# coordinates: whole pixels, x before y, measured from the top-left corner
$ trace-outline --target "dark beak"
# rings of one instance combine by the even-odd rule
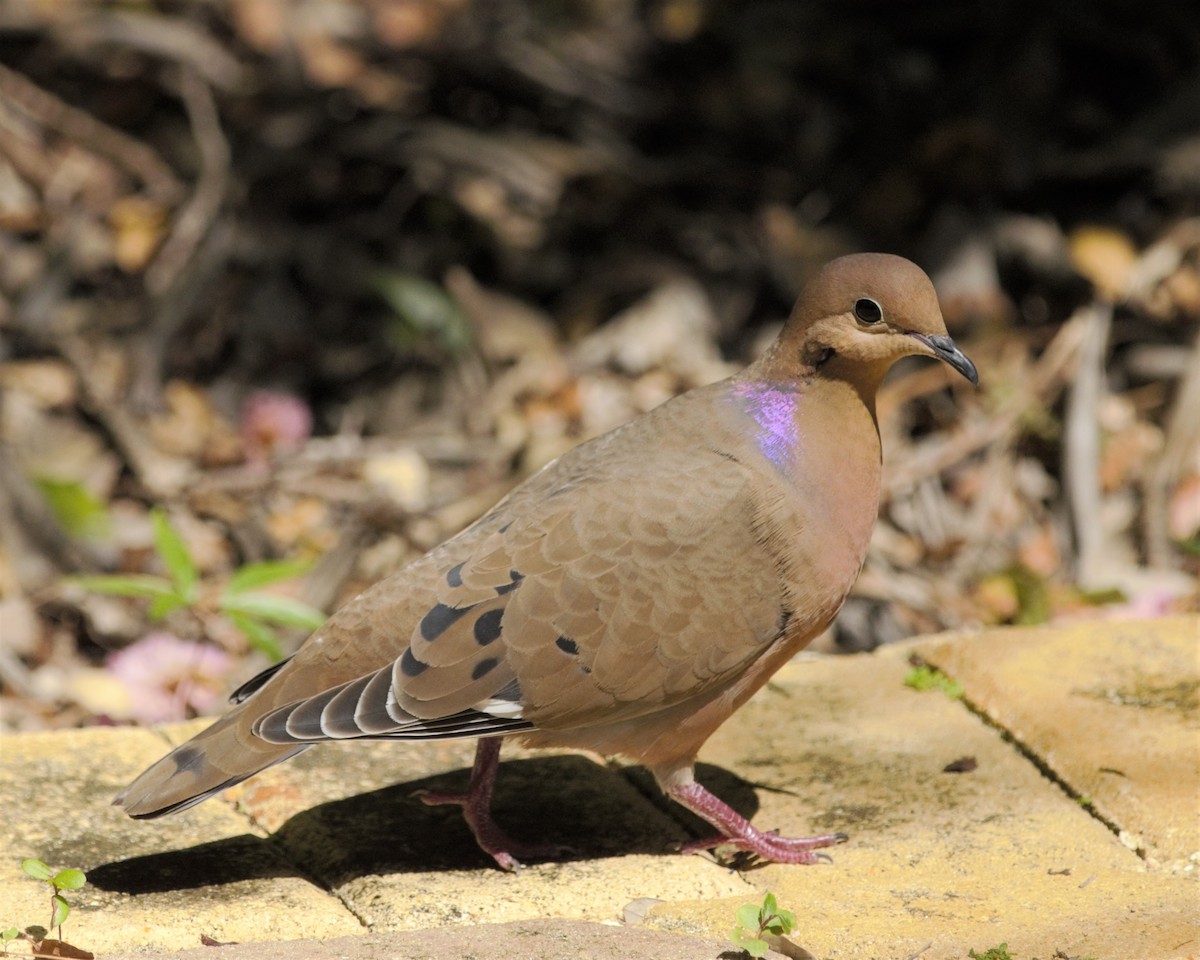
[[[914,334],[912,335],[929,346],[936,356],[948,364],[977,387],[979,383],[978,374],[975,366],[972,362],[957,346],[949,336]]]

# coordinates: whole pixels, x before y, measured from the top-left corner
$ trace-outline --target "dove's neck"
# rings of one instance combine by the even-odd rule
[[[865,471],[867,478],[874,477],[873,496],[877,498],[881,450],[875,410],[876,377],[854,379],[836,375],[841,371],[818,369],[788,380],[741,375],[729,381],[729,394],[739,411],[751,420],[754,443],[761,454],[780,474],[808,485],[851,470]]]
[[[738,377],[731,382],[729,397],[741,415],[765,467],[766,484],[762,485],[758,509],[761,528],[789,574],[792,588],[820,601],[800,605],[821,628],[832,618],[861,569],[878,512],[882,452],[874,411],[874,385],[867,391],[847,380],[817,371],[805,379],[786,382]]]

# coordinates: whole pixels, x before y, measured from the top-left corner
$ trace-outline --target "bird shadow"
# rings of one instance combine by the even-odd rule
[[[315,805],[292,816],[267,838],[244,834],[173,850],[104,863],[88,870],[89,883],[98,889],[127,894],[146,894],[281,877],[305,877],[331,889],[366,875],[475,870],[492,866],[490,858],[479,850],[457,806],[428,806],[412,795],[418,790],[449,791],[464,789],[469,773],[465,768]],[[633,854],[676,855],[672,849],[692,837],[711,835],[713,829],[660,794],[650,775],[640,767],[615,770],[578,756],[553,756],[506,761],[501,766],[492,810],[499,825],[518,841],[559,844],[567,848],[557,861],[578,861]],[[700,763],[696,778],[748,819],[759,809],[754,786],[722,768]]]

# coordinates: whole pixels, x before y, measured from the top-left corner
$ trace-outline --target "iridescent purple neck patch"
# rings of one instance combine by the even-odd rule
[[[780,471],[789,472],[794,463],[799,436],[796,423],[796,413],[801,394],[796,391],[751,382],[735,384],[732,392],[741,402],[743,411],[752,418],[758,427],[755,440],[761,452]]]

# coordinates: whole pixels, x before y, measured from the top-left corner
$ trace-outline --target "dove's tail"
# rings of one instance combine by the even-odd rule
[[[236,709],[152,765],[114,799],[114,804],[123,808],[130,816],[140,819],[154,818],[189,808],[268,767],[285,760],[306,749],[310,744],[269,744],[253,736],[243,710]]]

